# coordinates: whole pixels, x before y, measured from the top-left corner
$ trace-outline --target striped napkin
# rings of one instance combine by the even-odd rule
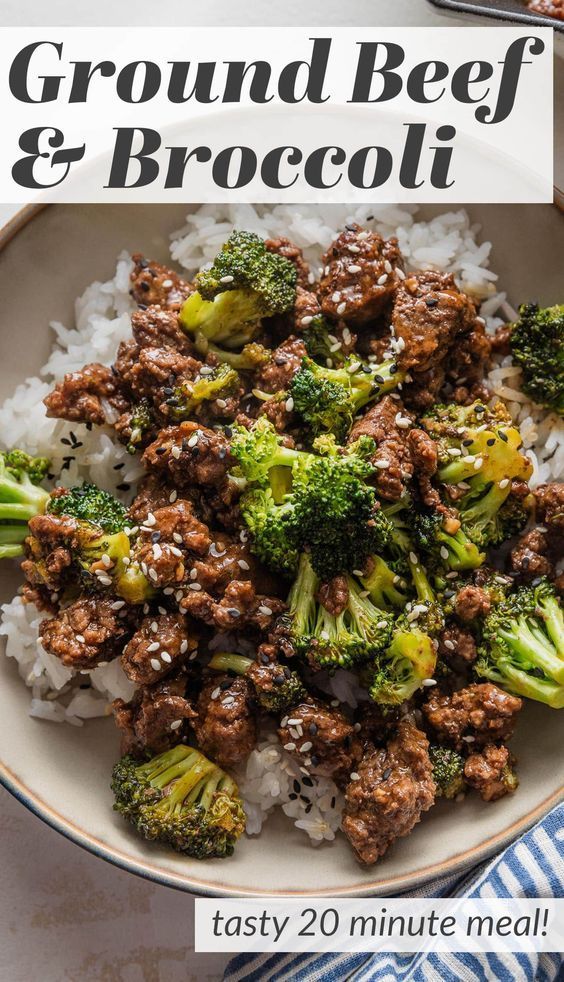
[[[240,954],[229,962],[224,977],[227,982],[291,982],[375,982],[492,982],[550,982],[564,978],[564,953],[512,954],[431,953],[418,954],[371,953],[337,954]],[[560,898],[564,897],[564,803],[549,812],[545,819],[491,860],[465,874],[433,881],[417,891],[404,895],[416,897],[446,897],[491,898],[495,897]]]

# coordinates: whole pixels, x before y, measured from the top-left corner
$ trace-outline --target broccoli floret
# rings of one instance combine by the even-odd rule
[[[446,747],[438,746],[431,746],[429,752],[433,770],[433,776],[436,786],[436,797],[443,797],[447,799],[452,799],[465,790],[464,771],[464,758],[456,751]]]
[[[51,497],[46,508],[48,513],[75,518],[77,525],[68,544],[86,586],[97,588],[111,586],[117,594],[131,604],[143,603],[153,596],[154,590],[137,562],[131,560],[131,543],[126,528],[127,511],[120,501],[93,484],[83,484],[55,497]]]
[[[220,364],[224,364],[228,365],[237,371],[253,371],[271,360],[271,350],[256,342],[252,342],[245,345],[241,351],[228,351],[210,343],[207,345],[206,353],[214,356]]]
[[[564,708],[564,617],[553,586],[544,578],[536,587],[522,587],[502,599],[493,609],[485,620],[483,628],[483,640],[475,668],[478,675],[488,678],[518,695],[542,702],[554,708]]]
[[[178,420],[190,419],[196,409],[206,402],[211,402],[218,399],[226,399],[238,392],[240,383],[239,375],[235,369],[225,363],[213,368],[206,368],[206,374],[202,373],[194,380],[184,379],[181,384],[175,388],[171,396],[167,398],[166,404],[172,416]]]
[[[195,749],[188,746],[179,745],[141,764],[130,755],[123,757],[113,768],[112,787],[115,798],[114,809],[127,818],[144,838],[164,843],[176,850],[197,859],[231,856],[237,840],[245,830],[245,816],[237,785],[225,772]]]
[[[46,509],[48,513],[58,515],[66,515],[98,526],[103,532],[114,533],[122,531],[126,524],[126,509],[124,505],[110,494],[90,482],[74,487],[62,494],[51,498]]]
[[[462,528],[453,533],[447,532],[444,527],[444,518],[439,512],[421,509],[413,512],[411,519],[411,528],[415,547],[449,570],[456,571],[476,569],[482,565],[485,559],[485,553],[481,552],[478,547],[468,536]]]
[[[382,610],[404,609],[409,599],[408,585],[404,575],[404,564],[394,563],[389,564],[381,556],[375,555],[369,559],[370,571],[360,578],[363,589],[368,592],[371,600],[375,606]]]
[[[347,577],[348,591],[347,605],[341,614],[332,616],[316,598],[319,580],[313,569],[308,556],[304,553],[300,558],[298,573],[288,597],[288,612],[279,619],[277,630],[289,638],[296,653],[306,658],[315,669],[351,668],[366,661],[390,643],[393,627],[393,615],[376,607],[352,577]]]
[[[0,452],[0,559],[16,557],[22,555],[24,541],[28,534],[28,523],[31,518],[44,512],[49,498],[48,492],[37,485],[42,480],[48,470],[49,462],[43,458],[33,458],[19,449],[6,452]]]
[[[317,604],[316,595],[319,584],[319,579],[313,569],[307,553],[302,553],[299,558],[296,577],[293,582],[287,601],[287,612],[280,617],[277,624],[277,629],[290,640],[296,653],[303,655],[307,654],[311,641],[314,636],[317,620]]]
[[[374,490],[365,483],[373,471],[369,458],[373,450],[373,442],[365,437],[342,453],[326,438],[313,447],[324,453],[308,453],[284,447],[273,426],[263,416],[251,430],[236,428],[230,450],[239,463],[234,476],[249,482],[241,498],[242,514],[253,536],[253,547],[268,565],[286,571],[294,565],[297,551],[308,549],[314,570],[325,580],[339,573],[362,567],[370,552],[377,551],[386,543],[390,532],[389,521],[377,507]],[[289,559],[284,559],[285,548]]]
[[[482,549],[504,542],[522,530],[527,523],[528,517],[526,502],[511,495],[511,482],[506,483],[502,489],[499,483],[492,483],[482,494],[465,496],[459,503],[459,512],[464,532],[472,542]]]
[[[423,684],[424,680],[431,678],[435,672],[437,657],[433,641],[424,631],[410,623],[404,617],[400,617],[397,622],[390,646],[375,660],[375,669],[369,689],[370,696],[376,703],[397,705],[411,698]]]
[[[327,432],[333,433],[338,442],[343,442],[352,426],[354,418],[359,410],[373,400],[396,386],[403,378],[392,360],[378,366],[362,364],[357,357],[350,356],[339,369],[330,369],[319,365],[310,358],[304,358],[301,367],[292,379],[289,390],[296,411],[313,434],[317,435]]]
[[[262,318],[280,314],[291,308],[295,302],[297,270],[294,264],[286,258],[267,250],[263,240],[253,233],[235,231],[224,245],[210,268],[201,270],[196,279],[198,290],[185,300],[180,313],[180,324],[194,338],[200,351],[204,351],[210,341],[227,349],[237,349],[252,341],[259,328]]]
[[[127,447],[128,453],[135,454],[145,435],[152,429],[154,422],[151,405],[148,399],[142,398],[133,408],[131,415],[130,424],[131,434]]]
[[[331,334],[331,330],[323,315],[317,314],[312,320],[302,335],[303,340],[310,358],[330,367],[340,367],[346,360],[346,355],[343,354],[342,347],[336,336]]]
[[[261,708],[270,713],[281,713],[303,701],[308,695],[298,674],[284,666],[272,666],[275,670],[272,687],[268,688],[255,686],[255,697]],[[209,669],[220,671],[229,672],[239,675],[245,675],[254,663],[253,660],[237,654],[221,652],[216,652],[208,664]]]
[[[367,661],[389,644],[392,636],[394,619],[391,613],[376,608],[370,599],[364,595],[358,584],[349,575],[347,579],[348,587],[348,599],[346,607],[340,615],[331,615],[320,602],[317,608],[317,620],[308,651],[308,659],[316,668],[325,669],[349,668]]]
[[[520,365],[523,373],[523,389],[530,398],[539,404],[564,416],[564,304],[542,309],[536,304],[523,304],[519,310],[520,318],[513,327],[510,338],[510,344],[514,360]]]

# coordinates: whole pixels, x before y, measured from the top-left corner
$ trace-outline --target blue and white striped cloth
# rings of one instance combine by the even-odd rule
[[[418,954],[371,953],[339,954],[240,954],[230,961],[224,976],[226,982],[336,982],[375,982],[491,982],[553,982],[564,977],[564,953],[510,954],[431,953]],[[558,806],[542,821],[492,860],[464,875],[432,882],[425,887],[406,896],[489,898],[495,897],[560,898],[564,897],[564,804]]]

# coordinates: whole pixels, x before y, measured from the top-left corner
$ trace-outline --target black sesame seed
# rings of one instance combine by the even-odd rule
[[[145,269],[148,267],[149,263],[147,259],[143,258],[142,258],[137,261],[137,266],[141,269]]]
[[[151,534],[151,539],[152,543],[158,543],[161,537],[161,532],[157,530]]]
[[[300,797],[300,799],[304,804],[309,805],[310,803],[310,799],[306,796],[302,794],[298,797]],[[304,784],[305,782],[306,781],[302,779]]]
[[[164,389],[163,387],[163,393],[168,396],[173,395],[174,391],[173,389],[169,387],[165,387]]]
[[[316,723],[312,722],[308,727],[308,731],[311,736],[315,736],[316,735],[318,731],[318,727]]]
[[[146,310],[148,309],[148,305],[138,302],[138,309],[142,310]]]
[[[289,794],[289,800],[297,800],[298,796],[296,793],[293,792]]]
[[[294,779],[293,784],[293,788],[294,790],[298,795],[301,791],[301,786],[300,782],[296,779]]]
[[[384,770],[384,771],[382,775],[382,780],[386,780],[390,777],[391,773],[391,768],[389,767]]]
[[[495,438],[490,438],[486,441],[488,446],[493,446],[496,442]]]
[[[366,374],[372,374],[372,371],[370,366],[364,363],[361,367],[362,371]]]
[[[228,608],[228,613],[231,617],[236,618],[240,617],[241,616],[241,612],[236,608]]]
[[[85,424],[88,432],[91,432],[92,430],[93,425],[92,422],[88,422]]]
[[[390,366],[390,374],[394,374],[397,373],[398,370],[398,366],[395,362],[394,364]]]
[[[122,469],[125,466],[123,461],[113,466],[113,469],[117,471]]]
[[[379,384],[384,384],[385,380],[381,375],[374,375],[374,381]]]
[[[274,685],[279,686],[283,685],[285,681],[285,679],[283,675],[279,675],[274,677],[273,682]]]
[[[314,783],[311,777],[306,777],[305,775],[302,779],[302,784],[307,787],[313,787]]]
[[[227,678],[220,683],[220,689],[225,690],[230,688],[232,683],[231,684],[231,679]]]
[[[480,405],[479,405],[475,407],[475,411],[477,414],[481,414],[486,412],[486,408],[484,406]]]
[[[71,442],[69,438],[64,437],[60,439],[60,441],[61,443],[68,446],[71,446]]]
[[[353,224],[346,224],[345,227],[346,230],[349,231],[353,232],[356,231],[356,226]]]
[[[150,284],[145,281],[141,281],[140,284],[140,288],[145,292],[147,292],[151,290]]]
[[[538,587],[542,581],[542,579],[541,577],[537,577],[531,582],[532,587]]]
[[[218,454],[219,459],[224,459],[227,453],[227,449],[223,447],[219,449]]]
[[[438,304],[438,299],[436,298],[425,298],[425,303],[428,308],[433,308],[437,306]]]
[[[499,438],[504,442],[508,442],[508,438],[506,434],[501,430],[499,430],[498,433]]]
[[[192,447],[194,448],[191,448],[193,457],[198,457],[200,453],[200,449],[196,446]]]
[[[530,563],[530,557],[526,556],[522,559],[521,563],[522,567],[525,571],[528,570]]]
[[[116,484],[116,489],[120,491],[126,492],[126,491],[130,490],[130,484],[126,482],[123,482],[117,485]]]
[[[374,219],[374,215],[373,214],[366,216],[366,221],[372,221]]]
[[[462,441],[462,445],[466,447],[470,446],[473,442],[473,439],[469,438],[466,439]]]
[[[443,596],[447,599],[449,599],[455,596],[455,591],[451,590],[445,590],[443,594]]]
[[[319,758],[315,755],[311,755],[310,759],[311,761],[311,766],[316,767],[319,763]]]
[[[224,433],[227,438],[231,438],[233,433],[232,429],[229,425],[224,428]]]
[[[309,814],[312,809],[313,806],[312,803],[310,803],[306,806],[305,811],[306,816],[308,814]]]
[[[333,796],[330,804],[331,809],[334,809],[336,804],[336,798],[337,797]]]

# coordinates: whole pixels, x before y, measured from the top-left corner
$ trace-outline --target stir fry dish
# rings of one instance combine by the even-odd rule
[[[541,702],[548,712],[564,707],[564,621],[559,598],[564,582],[558,566],[564,534],[564,489],[558,482],[529,487],[533,466],[508,408],[485,385],[492,357],[510,353],[522,369],[524,392],[548,413],[564,414],[564,306],[522,305],[517,320],[490,335],[476,305],[448,273],[406,270],[398,242],[350,223],[328,247],[320,270],[312,270],[293,242],[236,230],[192,282],[141,255],[133,256],[131,336],[121,342],[114,365],[92,363],[66,375],[45,398],[46,416],[92,427],[105,426],[143,463],[144,477],[128,505],[91,483],[62,488],[47,461],[14,449],[0,453],[0,557],[22,557],[23,601],[42,610],[40,637],[44,651],[72,670],[88,670],[117,660],[136,693],[112,704],[123,752],[111,777],[116,809],[143,836],[197,859],[230,856],[247,823],[237,776],[264,733],[297,764],[296,799],[321,779],[329,779],[342,799],[340,826],[360,863],[373,864],[440,799],[459,800],[471,792],[489,803],[517,792],[519,771],[509,744],[525,699]],[[358,693],[356,708],[334,696],[336,680],[346,677]]]

